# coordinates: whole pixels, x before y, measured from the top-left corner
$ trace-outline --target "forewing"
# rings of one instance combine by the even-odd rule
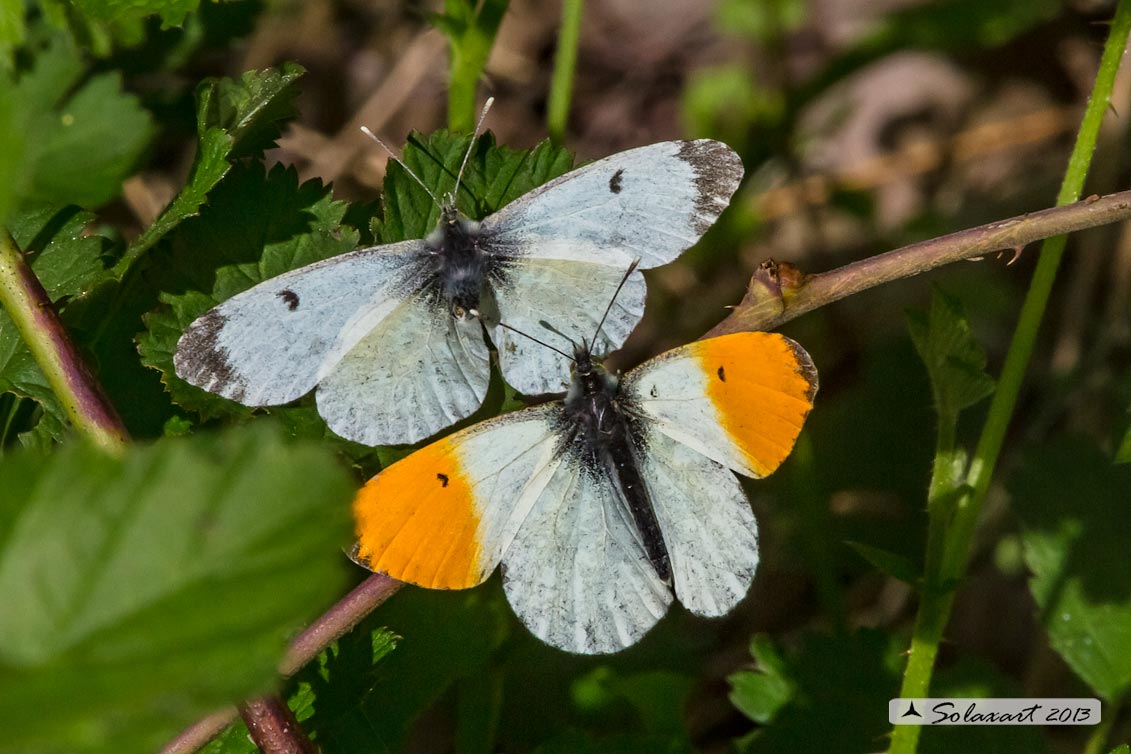
[[[510,604],[527,628],[545,642],[569,652],[591,654],[616,652],[637,642],[665,613],[673,597],[667,585],[662,582],[649,560],[629,515],[607,475],[588,470],[567,455],[560,464],[504,555],[504,587]]]
[[[346,329],[353,346],[319,376],[316,397],[319,413],[333,431],[343,437],[366,445],[413,444],[472,414],[483,403],[489,380],[489,354],[479,320],[456,320],[434,293],[424,290],[405,298],[375,325],[363,320]]]
[[[428,588],[467,588],[488,578],[553,474],[557,463],[551,419],[558,406],[545,406],[511,413],[443,438],[383,470],[360,490],[353,504],[358,537],[354,558],[371,569]]]
[[[619,295],[613,295],[632,261],[615,251],[604,256],[611,264],[599,263],[579,252],[573,259],[534,257],[514,260],[503,282],[495,287],[500,320],[509,326],[555,346],[566,353],[572,353],[574,343],[589,342],[596,353],[607,353],[620,347],[642,316],[646,290],[644,278],[637,270],[629,277]],[[499,353],[500,366],[505,380],[523,394],[561,393],[568,388],[571,361],[553,350],[498,325],[496,321],[486,320]],[[599,334],[596,328],[610,301],[612,306]],[[542,327],[543,322],[558,332]]]
[[[758,479],[772,473],[790,453],[813,401],[817,388],[817,373],[808,354],[795,342],[777,333],[744,332],[698,341],[665,353],[626,374],[621,388],[633,409],[654,423],[656,430],[727,467]]]
[[[644,269],[668,263],[697,241],[725,209],[744,172],[739,156],[725,144],[706,139],[693,141],[669,141],[623,151],[567,173],[526,194],[483,221],[482,232],[493,253],[506,256],[551,256],[557,253],[557,241],[566,241],[599,250],[618,250],[630,259],[638,256]]]
[[[641,455],[641,468],[670,559],[676,596],[685,607],[695,614],[711,617],[725,615],[745,596],[751,584],[758,562],[757,526],[747,498],[733,473],[714,461],[657,431],[647,433],[647,452]]]
[[[411,290],[413,273],[425,248],[421,240],[363,249],[334,257],[273,277],[225,301],[194,321],[179,339],[173,359],[177,375],[189,383],[249,406],[279,405],[296,399],[314,388],[321,371],[352,345],[344,336],[361,317],[374,324]]]

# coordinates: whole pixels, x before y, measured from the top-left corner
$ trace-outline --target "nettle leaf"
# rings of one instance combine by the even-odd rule
[[[162,372],[162,379],[176,403],[207,418],[223,416],[247,417],[253,410],[186,383],[175,375],[172,360],[178,338],[190,323],[212,307],[259,282],[295,268],[354,249],[358,239],[357,230],[341,224],[347,205],[334,200],[318,180],[300,185],[295,170],[278,165],[268,173],[256,162],[236,169],[217,189],[200,215],[183,223],[173,239],[175,248],[161,260],[161,301],[167,306],[145,317],[147,332],[138,337],[143,363]]]
[[[753,689],[753,693],[743,697],[744,709],[770,721],[749,737],[747,750],[764,754],[812,750],[812,741],[820,741],[824,754],[856,754],[881,750],[890,727],[887,721],[887,701],[898,693],[901,658],[899,639],[875,630],[864,630],[850,635],[834,636],[811,634],[799,645],[784,653],[774,651],[767,640],[758,650],[757,658],[765,662],[769,677],[761,681],[738,674],[746,690]]]
[[[1013,506],[1021,519],[1024,559],[1031,572],[1030,589],[1041,610],[1051,645],[1086,683],[1108,701],[1117,700],[1131,689],[1131,570],[1127,566],[1126,549],[1131,537],[1131,467],[1113,465],[1098,448],[1082,438],[1063,438],[1029,453],[1011,485]]]
[[[34,205],[13,214],[7,227],[14,241],[28,256],[31,268],[55,304],[65,313],[68,302],[86,295],[108,276],[106,251],[110,240],[98,235],[85,233],[95,215],[72,207],[60,209],[49,205]],[[56,440],[67,421],[62,407],[8,315],[0,308],[0,393],[9,392],[19,396],[36,400],[54,420],[45,426]]]
[[[493,134],[488,133],[479,137],[464,172],[456,205],[470,218],[482,219],[536,187],[572,169],[574,160],[567,150],[554,146],[547,140],[528,150],[516,150],[503,146],[496,146]],[[425,237],[437,227],[441,210],[423,188],[396,163],[390,163],[383,193],[385,216],[380,232],[381,242],[386,243]],[[414,133],[406,146],[402,159],[441,200],[452,191],[460,167],[472,137],[441,130],[427,137]]]
[[[935,288],[929,313],[908,312],[909,328],[915,346],[926,366],[930,377],[936,409],[941,417],[954,418],[963,409],[975,404],[992,393],[995,386],[993,379],[985,373],[986,355],[973,336],[959,300]]]
[[[326,606],[340,591],[345,574],[340,547],[350,539],[349,507],[352,483],[325,448],[283,441],[275,430],[262,425],[129,448],[121,459],[81,444],[69,444],[47,456],[27,452],[4,459],[0,495],[0,703],[1,752],[109,752],[153,750],[187,724],[218,707],[270,688],[288,635]]]
[[[151,226],[131,245],[118,269],[122,275],[128,265],[188,217],[196,216],[211,191],[229,172],[233,159],[273,146],[283,124],[295,116],[294,101],[297,94],[296,82],[305,72],[300,66],[288,62],[281,70],[271,69],[245,72],[238,83],[230,79],[207,79],[196,90],[198,144],[196,157],[187,183]]]
[[[64,43],[57,41],[36,55],[34,67],[18,79],[12,93],[22,119],[21,126],[26,135],[25,149],[18,182],[20,198],[34,201],[95,207],[105,203],[120,193],[121,185],[151,141],[154,131],[151,117],[135,97],[122,91],[120,75],[116,72],[97,74],[83,81],[83,65],[76,51]]]

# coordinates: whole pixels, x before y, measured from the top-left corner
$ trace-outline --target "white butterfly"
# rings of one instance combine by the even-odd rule
[[[536,331],[542,319],[561,324],[561,345],[588,335],[632,258],[640,257],[642,269],[666,264],[697,241],[726,207],[743,174],[740,158],[726,145],[710,140],[664,142],[625,151],[576,169],[528,193],[478,223],[461,216],[454,206],[454,189],[443,206],[439,227],[426,238],[362,249],[308,265],[260,283],[213,308],[191,324],[179,340],[174,357],[175,373],[187,382],[248,406],[272,406],[291,402],[315,388],[319,413],[337,435],[372,446],[419,441],[472,414],[484,401],[489,379],[489,352],[480,321],[486,326],[498,351],[501,370],[506,381],[525,395],[564,390],[567,362],[553,351],[528,343],[499,327],[499,319],[523,331]],[[619,347],[643,314],[645,280],[637,271],[626,285],[596,346],[606,352]]]
[[[442,438],[383,470],[360,491],[353,505],[358,537],[353,559],[374,571],[429,588],[467,588],[483,582],[501,562],[507,598],[523,623],[543,641],[567,651],[586,654],[615,652],[636,642],[663,616],[674,596],[695,615],[718,616],[729,612],[748,592],[758,561],[756,521],[740,484],[728,468],[758,479],[773,472],[791,451],[817,390],[817,372],[801,346],[778,334],[746,332],[699,341],[664,353],[619,378],[607,374],[584,347],[577,351],[572,387],[565,399],[503,415]]]

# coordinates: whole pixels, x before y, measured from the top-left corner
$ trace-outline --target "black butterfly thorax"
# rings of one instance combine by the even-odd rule
[[[491,283],[500,271],[498,261],[490,252],[479,224],[460,215],[458,211],[449,206],[443,209],[439,226],[426,240],[429,263],[428,279],[433,293],[445,303],[451,313],[458,319],[466,319],[473,312],[481,311],[492,293]]]
[[[661,579],[670,584],[671,578],[670,559],[647,487],[643,479],[638,461],[644,451],[644,437],[639,420],[619,392],[619,381],[593,362],[586,349],[577,349],[576,364],[572,386],[563,404],[560,432],[563,452],[577,455],[586,473],[609,476],[612,483],[619,488],[648,557]]]

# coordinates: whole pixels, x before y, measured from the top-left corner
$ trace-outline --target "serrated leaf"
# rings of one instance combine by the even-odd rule
[[[872,565],[887,575],[909,584],[916,584],[922,577],[922,569],[905,556],[882,548],[876,547],[860,542],[849,541],[845,543]]]
[[[750,651],[758,669],[751,671],[738,671],[727,678],[731,688],[729,699],[736,708],[753,721],[764,725],[770,723],[778,712],[792,697],[796,688],[787,675],[787,665],[769,637],[756,634],[751,640]]]
[[[572,155],[546,140],[530,150],[516,150],[495,145],[494,135],[487,133],[479,138],[465,168],[456,205],[470,218],[482,219],[536,187],[570,170],[573,166]],[[425,237],[437,227],[441,210],[423,188],[396,163],[392,163],[386,177],[384,192],[385,217],[381,230],[381,242],[386,243]],[[471,137],[441,130],[427,137],[414,134],[405,147],[402,159],[421,179],[436,197],[442,198],[451,192]]]
[[[281,442],[278,432],[260,426],[130,447],[121,459],[77,443],[46,456],[24,453],[3,460],[0,493],[0,670],[0,752],[107,752],[156,750],[168,737],[206,712],[268,688],[289,634],[338,595],[344,575],[340,548],[350,537],[348,506],[353,486],[328,452],[314,446]]]
[[[212,95],[206,96],[202,90],[198,90],[198,101],[205,105],[198,113],[198,130],[203,125],[219,127],[231,135],[233,142],[232,157],[239,157],[257,153],[274,146],[284,122],[294,117],[294,100],[297,95],[296,82],[306,71],[297,64],[288,61],[281,68],[245,72],[238,82],[228,78],[204,83],[201,87],[212,86]]]
[[[347,205],[334,200],[318,180],[299,185],[296,171],[277,164],[268,174],[259,164],[247,164],[235,170],[215,191],[207,207],[176,230],[173,250],[159,261],[163,276],[161,300],[167,306],[145,317],[146,332],[138,338],[143,363],[162,372],[164,382],[175,402],[208,418],[223,416],[247,417],[251,409],[190,385],[176,376],[172,362],[177,340],[190,323],[210,308],[261,281],[292,269],[354,249],[358,240],[357,230],[341,224]]]
[[[122,182],[148,146],[154,131],[151,117],[134,96],[123,92],[119,73],[111,72],[94,75],[74,88],[83,70],[77,52],[60,41],[36,55],[34,68],[18,80],[13,92],[26,134],[26,150],[18,182],[21,198],[55,204],[76,204],[86,207],[94,207],[106,203],[120,192]]]
[[[994,392],[994,381],[985,372],[986,356],[982,348],[973,337],[960,302],[936,288],[929,313],[914,312],[908,313],[909,327],[916,349],[926,365],[931,382],[936,409],[941,417],[948,417],[952,420],[963,409],[973,405]]]
[[[196,91],[198,143],[196,155],[188,182],[154,222],[129,248],[117,268],[119,276],[139,257],[184,220],[197,214],[213,189],[227,174],[234,159],[273,146],[283,123],[295,116],[293,101],[297,93],[295,84],[305,71],[299,66],[288,62],[281,70],[272,69],[245,72],[238,83],[230,79],[207,79]]]
[[[1051,645],[1086,683],[1107,700],[1119,699],[1131,689],[1131,570],[1127,566],[1126,549],[1131,537],[1131,467],[1111,465],[1103,453],[1086,439],[1065,437],[1027,454],[1011,485],[1013,505],[1022,521],[1022,542],[1025,561],[1031,571],[1030,590],[1041,609]]]

